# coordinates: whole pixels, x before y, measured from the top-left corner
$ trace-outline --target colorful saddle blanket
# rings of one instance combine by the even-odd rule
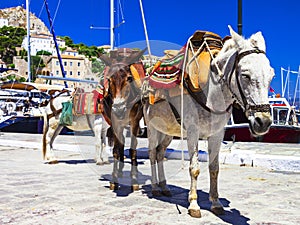
[[[165,88],[169,89],[174,87],[180,83],[180,72],[182,68],[183,63],[185,54],[185,47],[183,47],[178,53],[175,57],[169,59],[165,59],[156,63],[153,68],[149,75],[149,84],[154,88],[158,88],[158,89],[162,88],[166,89]]]
[[[102,112],[102,105],[101,101],[103,98],[103,91],[102,93],[95,90],[91,92],[78,93],[74,95],[73,102],[73,111],[75,115],[94,114],[101,114]]]
[[[149,75],[149,85],[155,89],[170,89],[176,87],[180,83],[181,77],[181,72],[184,66],[185,67],[184,78],[189,80],[193,89],[194,90],[198,91],[201,89],[201,85],[205,85],[207,83],[210,66],[211,56],[219,52],[222,47],[222,40],[219,35],[206,31],[197,31],[189,38],[189,42],[179,51],[177,55],[171,58],[163,59],[157,62],[154,66],[152,70]],[[186,65],[183,65],[185,58],[186,60]]]

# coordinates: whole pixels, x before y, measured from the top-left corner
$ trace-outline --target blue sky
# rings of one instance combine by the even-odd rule
[[[144,0],[143,4],[149,39],[159,41],[155,43],[171,43],[179,47],[185,44],[189,36],[193,34],[195,30],[208,30],[216,33],[223,37],[229,34],[228,25],[231,25],[237,32],[237,4],[238,0],[220,0],[210,1],[188,0],[183,1],[165,0]],[[276,76],[272,83],[273,89],[280,94],[281,90],[281,67],[297,71],[300,64],[300,59],[299,55],[300,49],[299,41],[300,37],[300,31],[298,23],[299,17],[300,1],[292,0],[283,1],[281,0],[263,1],[259,0],[243,0],[243,35],[247,38],[257,31],[261,31],[265,38],[267,49],[267,54],[276,72]],[[65,36],[70,36],[75,43],[84,43],[88,45],[97,45],[109,44],[109,30],[90,29],[91,24],[97,27],[109,27],[109,0],[87,0],[83,1],[75,0],[48,0],[51,14],[53,18],[58,5],[59,5],[54,22],[54,27],[56,35]],[[116,12],[115,19],[116,23],[120,22],[123,14],[125,21],[123,25],[116,29],[116,46],[123,46],[129,43],[143,41],[145,38],[141,14],[139,6],[139,0],[115,0]],[[30,10],[42,19],[49,28],[49,25],[45,9],[43,6],[43,0],[30,0]],[[10,7],[25,4],[26,0],[0,0],[0,8]],[[297,74],[292,74],[292,80],[295,80]],[[156,54],[161,54],[153,50],[152,52]],[[155,49],[154,44],[149,47]],[[122,14],[119,5],[119,1],[121,5]],[[160,50],[165,49],[159,45]],[[168,44],[166,48],[169,49]]]

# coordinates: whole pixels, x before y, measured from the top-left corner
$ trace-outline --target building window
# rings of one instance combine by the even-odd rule
[[[67,66],[67,62],[64,62],[64,66]]]
[[[69,72],[72,77],[72,71]]]
[[[80,67],[80,62],[78,62],[78,67]]]
[[[74,65],[73,64],[73,62],[70,62],[70,66]]]
[[[59,75],[59,71],[57,69],[56,74],[57,75]]]
[[[59,61],[57,59],[56,63],[57,67],[59,65]]]
[[[78,74],[79,77],[80,75],[80,71],[79,70],[77,74]]]

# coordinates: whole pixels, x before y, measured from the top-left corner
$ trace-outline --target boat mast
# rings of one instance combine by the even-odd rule
[[[30,13],[29,0],[26,0],[26,12],[27,28],[27,48],[28,46],[27,51],[27,62],[28,78],[28,82],[31,82],[31,65],[30,67],[31,63],[31,52],[30,35]]]
[[[238,34],[241,35],[242,35],[242,0],[238,0],[238,26],[237,24],[238,30]]]
[[[63,78],[66,78],[66,76],[62,61],[62,60],[59,49],[56,39],[56,36],[54,31],[53,24],[49,9],[48,5],[47,0],[44,0],[44,1],[46,8],[47,13],[50,25],[50,29],[53,37],[53,41],[54,41],[57,54],[57,58],[58,57],[61,70]],[[68,87],[66,80],[65,82],[64,80],[64,84],[67,89]]]
[[[114,48],[114,0],[110,0],[110,42],[111,50],[115,49]]]

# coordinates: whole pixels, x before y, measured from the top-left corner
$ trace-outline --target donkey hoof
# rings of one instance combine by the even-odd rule
[[[212,207],[211,210],[215,215],[224,215],[225,213],[224,208],[222,207]]]
[[[172,197],[172,194],[170,190],[163,190],[162,192],[162,196],[163,195],[167,197]]]
[[[137,184],[132,184],[131,188],[133,192],[134,191],[138,191],[139,189],[139,185]]]
[[[114,191],[119,189],[119,187],[118,183],[110,183],[110,190],[113,190]]]
[[[118,178],[123,178],[123,172],[118,172]]]
[[[50,164],[58,164],[58,160],[51,160],[46,163]]]
[[[201,214],[200,209],[188,209],[188,212],[191,217],[197,218],[201,218]]]
[[[152,190],[152,196],[157,197],[163,196],[162,195],[162,194],[160,190]]]

